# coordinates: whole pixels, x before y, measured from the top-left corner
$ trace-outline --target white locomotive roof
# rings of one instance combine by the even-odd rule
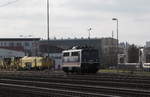
[[[68,50],[61,51],[64,53],[67,52],[75,52],[82,51],[82,49],[70,49]]]

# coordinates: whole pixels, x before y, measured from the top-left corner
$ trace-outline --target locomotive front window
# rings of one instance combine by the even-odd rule
[[[70,56],[69,53],[63,53],[63,62],[79,62],[80,60],[80,52],[70,52]]]

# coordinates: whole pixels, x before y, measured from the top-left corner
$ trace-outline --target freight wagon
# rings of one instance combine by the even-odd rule
[[[44,57],[24,57],[20,59],[20,61],[19,65],[20,69],[27,70],[33,70],[31,69],[39,70],[48,69],[52,68],[53,64],[53,62],[50,58]]]
[[[52,68],[53,64],[53,60],[49,58],[45,57],[28,57],[26,56],[22,58],[21,57],[17,57],[3,58],[0,59],[0,69],[3,70],[34,70],[32,69],[37,70],[41,70],[48,69]]]

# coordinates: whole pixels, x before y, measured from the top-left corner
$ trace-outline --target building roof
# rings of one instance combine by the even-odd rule
[[[39,38],[0,38],[0,41],[36,41],[34,40],[38,41],[41,39]]]
[[[67,39],[51,39],[48,41],[78,41],[85,40],[89,40],[88,38],[69,38]],[[101,40],[103,38],[90,38],[90,40],[97,40]],[[44,42],[49,40],[41,40],[41,42]]]

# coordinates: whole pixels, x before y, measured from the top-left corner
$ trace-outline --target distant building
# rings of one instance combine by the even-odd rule
[[[150,41],[147,41],[145,47],[143,49],[143,62],[146,63],[150,63]]]
[[[60,70],[62,68],[61,64],[62,66],[62,58],[61,60],[62,54],[60,53],[50,53],[49,56],[53,61],[54,59],[54,65],[55,65],[54,69],[56,70]]]
[[[143,60],[144,58],[143,62],[146,63],[150,63],[150,47],[145,47],[144,50],[144,57]]]
[[[38,50],[39,46],[38,46],[40,39],[41,38],[0,38],[0,48],[15,49],[23,48],[23,49],[25,53],[25,55],[33,56],[37,55]]]
[[[101,44],[99,49],[101,53],[101,57],[102,61],[101,59],[102,64],[105,64],[109,66],[112,65],[110,66],[118,64],[117,63],[117,40],[112,38],[101,38],[100,41],[101,39]]]
[[[40,50],[40,56],[49,56],[54,62],[54,69],[58,70],[61,69],[62,61],[61,57],[62,53],[61,53],[63,49],[61,48],[57,48],[59,47],[47,45],[47,42],[46,44],[44,43],[41,44],[41,42],[39,46]]]
[[[45,52],[46,53],[60,53],[63,51],[61,50],[72,48],[74,46],[90,46],[95,48],[99,50],[99,54],[100,58],[102,64],[111,65],[113,65],[117,63],[116,56],[116,50],[117,40],[113,38],[101,38],[95,39],[97,38],[90,39],[86,39],[83,38],[79,39],[69,39],[49,40],[50,41],[45,40],[41,40],[39,44],[39,49],[41,54]]]
[[[125,42],[121,42],[120,44],[119,42],[119,52],[118,59],[118,63],[128,63],[128,49],[130,45],[130,44],[126,42],[125,44]]]
[[[150,46],[150,41],[147,41],[146,44],[146,48],[149,48]]]

